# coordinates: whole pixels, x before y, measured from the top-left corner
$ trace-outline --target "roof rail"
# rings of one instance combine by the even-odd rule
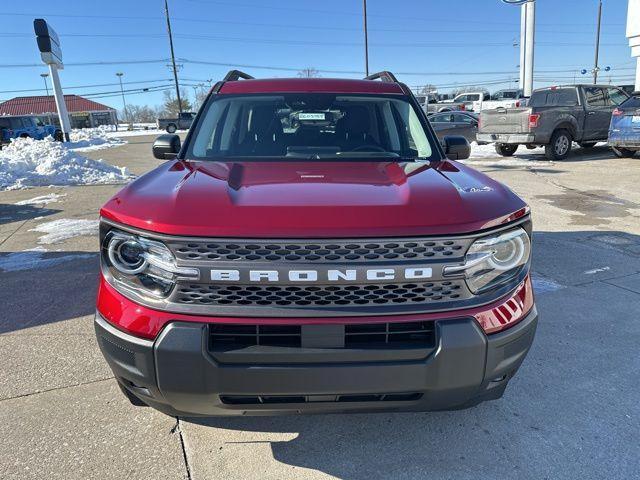
[[[254,79],[254,77],[243,72],[238,70],[230,70],[223,79],[224,82],[229,81],[236,81],[242,79]]]
[[[394,74],[388,71],[381,71],[368,76],[363,79],[368,80],[380,80],[386,83],[398,83],[398,81]]]

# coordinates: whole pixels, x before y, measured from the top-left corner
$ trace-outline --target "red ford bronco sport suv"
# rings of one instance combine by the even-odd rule
[[[528,206],[505,186],[454,160],[469,157],[469,144],[461,137],[445,137],[441,145],[411,91],[387,71],[359,80],[327,79],[255,79],[234,70],[211,90],[182,146],[176,135],[163,135],[154,142],[153,154],[166,162],[122,189],[101,208],[101,273],[95,322],[98,343],[122,390],[133,404],[151,406],[170,415],[222,415],[399,410],[434,410],[463,408],[501,397],[533,342],[537,319],[530,276],[531,224]]]

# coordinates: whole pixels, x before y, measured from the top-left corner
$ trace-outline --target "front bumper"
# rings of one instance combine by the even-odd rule
[[[535,142],[535,135],[531,134],[504,134],[482,133],[478,133],[476,136],[478,142],[512,144],[526,144]]]
[[[436,321],[436,339],[434,348],[393,350],[354,349],[248,347],[225,356],[224,362],[210,352],[208,323],[170,322],[155,340],[140,339],[115,328],[96,313],[95,328],[100,348],[120,384],[147,404],[169,415],[197,416],[366,411],[417,411],[465,408],[487,400],[500,398],[508,382],[522,363],[533,341],[538,316],[535,305],[524,319],[504,332],[486,336],[473,318]]]

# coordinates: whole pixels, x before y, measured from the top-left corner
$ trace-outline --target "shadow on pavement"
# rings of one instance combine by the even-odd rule
[[[1,307],[0,322],[0,334],[31,327],[54,323],[91,314],[95,311],[95,300],[98,282],[98,254],[89,252],[45,252],[35,251],[0,253],[0,303]]]
[[[536,340],[528,357],[501,400],[485,403],[468,410],[430,413],[397,413],[247,417],[185,418],[196,430],[188,440],[206,445],[207,437],[201,428],[214,427],[210,435],[228,438],[219,448],[224,450],[269,442],[274,460],[296,468],[304,467],[342,479],[403,478],[465,479],[488,478],[631,478],[639,465],[634,438],[640,425],[633,411],[638,412],[635,392],[640,378],[640,356],[629,353],[636,350],[640,329],[637,317],[640,310],[640,284],[635,291],[629,290],[630,279],[640,280],[640,236],[619,232],[591,231],[574,232],[535,232],[534,282],[540,319]],[[231,450],[245,455],[261,450]],[[195,463],[209,461],[196,458]]]
[[[8,223],[23,221],[39,217],[52,215],[59,212],[60,210],[34,206],[30,205],[0,204],[0,225]]]

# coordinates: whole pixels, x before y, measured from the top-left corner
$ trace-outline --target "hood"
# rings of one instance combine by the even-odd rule
[[[160,233],[189,236],[263,238],[334,238],[457,234],[477,231],[511,221],[525,212],[526,204],[505,186],[458,162],[444,161],[431,166],[421,162],[211,162],[174,160],[164,164],[128,185],[105,204],[101,211],[101,216],[120,223]]]

